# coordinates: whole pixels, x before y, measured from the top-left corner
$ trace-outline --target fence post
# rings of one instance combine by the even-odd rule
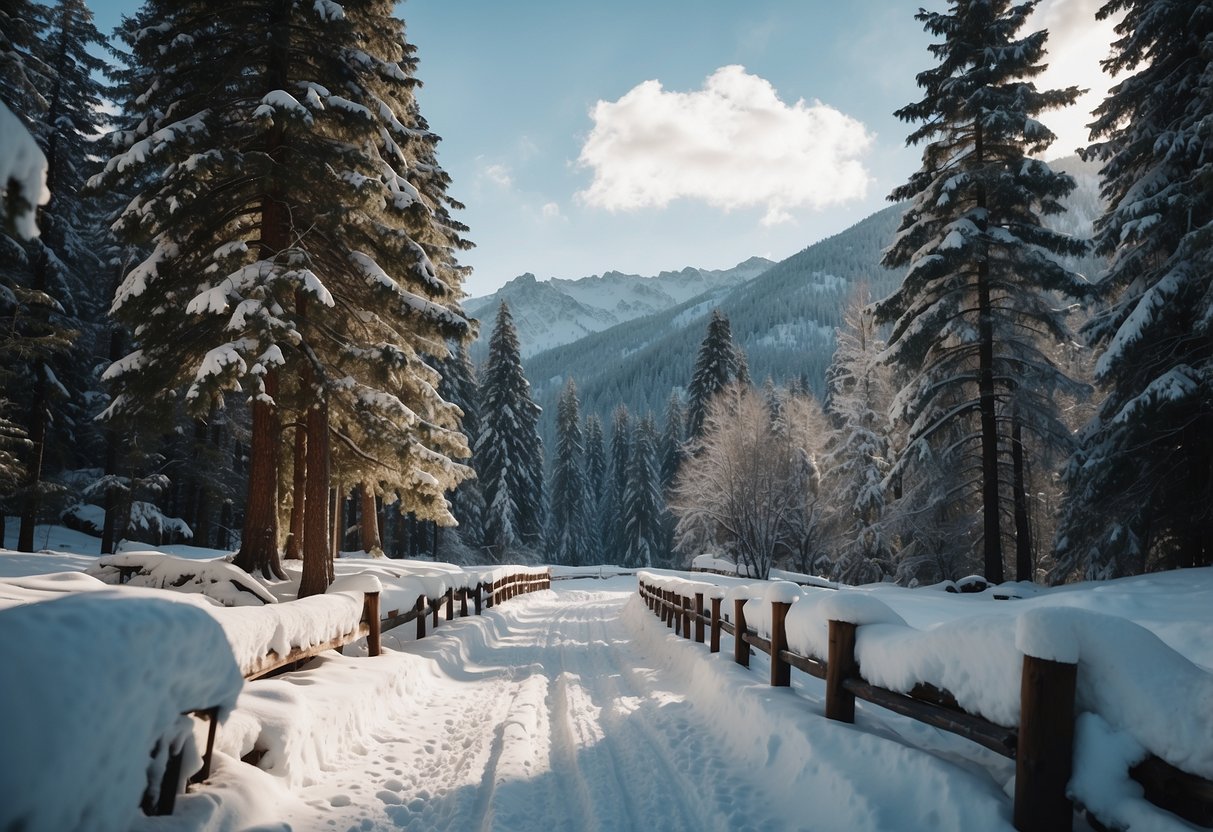
[[[460,589],[459,595],[460,605],[460,617],[468,617],[468,608],[467,597],[468,591],[466,587]]]
[[[482,591],[483,583],[478,582],[474,588],[474,609],[477,616],[481,615],[483,610],[482,605]]]
[[[736,598],[734,602],[734,660],[738,664],[748,668],[750,659],[750,644],[743,639],[746,631],[746,626],[744,610],[746,599]]]
[[[1016,759],[1016,776],[1014,810],[1014,827],[1020,831],[1067,832],[1072,828],[1073,809],[1065,793],[1072,769],[1075,694],[1077,665],[1024,655],[1021,684],[1021,710]]]
[[[369,628],[367,639],[368,655],[373,657],[380,655],[381,649],[380,593],[376,591],[369,591],[364,593],[364,607],[363,616]]]
[[[454,592],[453,587],[448,587],[445,595],[446,609],[445,614],[446,620],[450,621],[453,620],[454,614]]]
[[[666,603],[667,623],[668,628],[675,629],[676,620],[676,612],[674,608],[673,600],[674,594],[672,590],[666,590],[664,594]]]
[[[441,605],[441,600],[442,596],[438,596],[438,600],[433,601],[432,608],[432,629],[436,630],[439,622],[439,612]]]
[[[781,652],[787,650],[787,640],[785,623],[787,614],[791,606],[790,602],[773,601],[771,607],[771,619],[770,638],[771,642],[770,667],[770,686],[790,686],[790,674],[791,666],[779,656]]]
[[[830,620],[828,626],[828,654],[826,688],[826,714],[827,718],[850,723],[854,723],[855,697],[843,688],[843,682],[855,674],[856,664],[854,654],[856,635],[856,625],[849,622]]]
[[[682,616],[682,630],[681,634],[684,638],[689,640],[691,637],[691,613],[692,603],[689,596],[681,596]]]
[[[419,596],[416,602],[415,607],[417,615],[416,618],[416,638],[420,639],[424,638],[426,634],[425,611],[426,595]]]
[[[704,607],[704,596],[702,591],[695,593],[695,606],[694,610],[695,614],[695,642],[702,644],[704,641],[704,636],[705,632],[703,619]]]
[[[721,616],[720,613],[721,599],[714,596],[711,600],[710,653],[718,653],[720,649]]]

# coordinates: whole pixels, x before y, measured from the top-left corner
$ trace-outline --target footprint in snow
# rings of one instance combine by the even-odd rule
[[[351,799],[349,795],[339,794],[330,798],[329,802],[332,807],[343,807],[351,805]]]

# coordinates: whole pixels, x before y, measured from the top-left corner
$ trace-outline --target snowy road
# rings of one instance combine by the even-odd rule
[[[300,790],[306,809],[282,818],[295,829],[537,829],[601,830],[772,829],[786,826],[765,814],[763,786],[710,742],[714,727],[692,706],[682,680],[660,669],[632,640],[620,614],[635,582],[625,580],[607,583],[577,581],[600,590],[564,589],[513,600],[485,619],[458,621],[426,640],[401,646],[411,652],[433,655],[444,673],[418,697],[401,700],[370,746],[353,755],[326,778]],[[461,641],[460,667],[455,666],[450,640]]]

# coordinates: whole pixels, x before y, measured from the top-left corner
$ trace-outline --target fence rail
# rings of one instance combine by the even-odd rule
[[[857,698],[970,740],[1016,762],[1014,825],[1023,832],[1051,832],[1072,829],[1073,807],[1065,792],[1071,774],[1077,665],[1024,656],[1021,689],[1021,712],[1018,726],[1003,726],[964,711],[950,692],[928,685],[918,685],[907,694],[872,685],[863,679],[854,655],[858,625],[842,621],[829,621],[828,657],[802,656],[788,649],[784,622],[791,603],[772,602],[769,640],[746,626],[744,607],[747,599],[735,598],[731,621],[723,618],[720,598],[710,598],[710,609],[705,610],[703,591],[688,595],[640,580],[637,591],[652,612],[681,637],[703,644],[707,627],[710,653],[720,652],[720,631],[733,635],[734,662],[748,668],[752,648],[770,656],[770,685],[789,686],[792,667],[826,682],[826,717],[853,723]],[[1130,770],[1130,775],[1144,786],[1147,800],[1199,826],[1213,829],[1213,783],[1152,756]]]
[[[426,637],[426,620],[431,617],[433,629],[438,626],[441,611],[445,611],[445,620],[453,620],[457,601],[460,617],[469,616],[469,599],[476,614],[519,595],[550,588],[550,572],[536,573],[514,573],[491,582],[481,582],[472,587],[459,589],[448,588],[444,594],[436,597],[419,596],[414,607],[404,612],[394,609],[381,616],[379,591],[363,592],[363,609],[360,623],[352,630],[308,647],[296,647],[283,654],[271,650],[241,669],[245,679],[251,681],[297,668],[303,663],[330,650],[339,649],[366,636],[369,657],[381,654],[381,636],[384,631],[415,621],[417,639]],[[174,808],[183,760],[183,751],[170,757],[156,800],[145,799],[142,810],[149,815],[170,815]],[[192,712],[188,715],[207,723],[207,736],[201,769],[189,778],[188,784],[200,783],[209,778],[217,726],[217,709],[211,708]],[[245,762],[257,763],[262,753],[255,751],[243,758]]]

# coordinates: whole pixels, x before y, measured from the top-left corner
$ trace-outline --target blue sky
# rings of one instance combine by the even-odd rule
[[[918,167],[919,151],[903,145],[909,128],[892,117],[893,110],[917,98],[914,75],[929,66],[928,39],[912,16],[920,3],[897,0],[622,0],[593,4],[567,0],[410,0],[398,7],[419,50],[422,112],[443,139],[439,159],[453,178],[452,194],[468,206],[462,216],[477,247],[462,258],[475,269],[467,291],[480,296],[527,270],[541,277],[579,277],[612,269],[645,275],[689,265],[725,269],[755,254],[779,260],[883,207],[885,195]],[[1094,26],[1095,0],[1043,0],[1036,16],[1052,32],[1049,85],[1079,84],[1094,91],[1076,111],[1043,119],[1062,136],[1054,155],[1067,154],[1083,140],[1086,114],[1107,84],[1097,70],[1110,38],[1108,25]],[[133,1],[95,2],[99,26],[107,33]]]

